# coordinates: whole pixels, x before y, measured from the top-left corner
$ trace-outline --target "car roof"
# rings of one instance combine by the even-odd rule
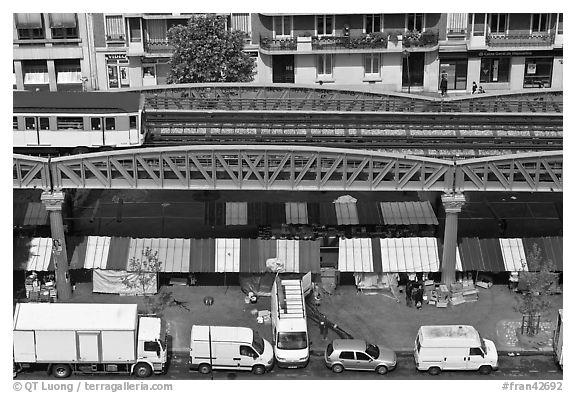
[[[345,351],[366,351],[366,341],[358,339],[337,339],[332,342],[334,350]]]

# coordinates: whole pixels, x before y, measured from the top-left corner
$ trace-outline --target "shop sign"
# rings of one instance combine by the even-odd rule
[[[125,54],[106,54],[105,56],[106,60],[127,60],[127,58]]]
[[[493,57],[514,56],[532,56],[534,52],[530,51],[481,51],[477,53],[479,57]]]

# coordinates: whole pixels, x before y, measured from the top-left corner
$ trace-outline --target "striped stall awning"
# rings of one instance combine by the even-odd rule
[[[142,260],[146,249],[157,252],[161,272],[265,272],[267,259],[276,258],[284,264],[286,272],[320,272],[320,241],[287,240],[239,239],[169,239],[163,238],[143,239],[89,236],[85,238],[71,238],[70,245],[73,249],[70,268],[75,269],[85,268],[89,269],[130,270],[129,264],[133,258]]]
[[[238,225],[247,225],[248,221],[248,206],[247,202],[226,202],[226,222],[225,220],[227,226]]]
[[[44,204],[40,202],[30,202],[24,203],[14,204],[13,213],[13,225],[16,227],[31,226],[48,225],[48,213],[46,209]]]
[[[504,262],[505,270],[510,272],[517,271],[528,271],[527,262],[523,244],[522,239],[518,238],[505,238],[499,240]]]
[[[506,271],[500,245],[498,239],[482,239],[476,237],[472,238],[462,238],[458,246],[463,271],[469,271],[471,270],[478,271],[501,272]]]
[[[308,224],[308,213],[307,204],[304,202],[285,202],[286,220],[286,224]]]
[[[18,238],[14,243],[13,257],[14,259],[14,270],[39,271],[54,271],[54,264],[52,256],[52,238]]]
[[[338,225],[358,225],[359,223],[357,208],[355,202],[335,202],[334,206],[336,213],[337,221]]]
[[[387,225],[406,225],[417,224],[438,225],[438,221],[429,201],[417,201],[413,202],[381,202],[380,205],[383,223]]]
[[[529,256],[533,251],[534,244],[536,245],[540,251],[540,255],[543,261],[548,260],[552,261],[555,271],[563,271],[563,244],[562,237],[542,237],[540,238],[524,238],[523,242],[525,253],[527,257],[528,269],[530,271],[534,271],[538,270],[538,266],[533,266],[533,263]]]
[[[388,238],[340,239],[338,269],[344,272],[437,272],[439,268],[439,258],[437,242],[436,238],[418,238]]]

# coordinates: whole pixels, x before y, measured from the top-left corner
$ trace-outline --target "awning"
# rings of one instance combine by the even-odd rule
[[[130,271],[130,262],[133,260],[145,260],[145,253],[148,248],[153,253],[157,253],[157,258],[160,263],[160,272],[190,272],[190,239],[151,238],[149,239],[130,239],[128,254],[128,261],[127,270]]]
[[[74,13],[50,13],[50,24],[52,28],[72,28],[76,27],[76,18]]]
[[[16,27],[19,29],[38,29],[42,28],[42,13],[16,13]]]
[[[15,227],[32,226],[48,225],[48,213],[43,203],[39,202],[30,202],[26,203],[14,204],[13,215],[13,224]]]
[[[234,225],[247,225],[248,220],[247,219],[248,215],[247,208],[247,202],[226,202],[226,222],[225,220],[227,226]]]
[[[406,225],[417,224],[438,225],[437,219],[429,201],[418,201],[414,202],[381,202],[380,205],[383,223],[389,225]]]
[[[307,204],[304,202],[285,202],[286,218],[286,224],[308,224],[308,213]]]
[[[334,206],[336,213],[337,221],[338,225],[358,225],[359,223],[358,215],[356,205],[356,203],[349,202],[345,203],[339,202],[335,202]]]
[[[240,239],[235,239],[217,238],[215,243],[216,247],[215,258],[215,272],[239,272],[240,252]]]
[[[338,270],[349,272],[435,272],[439,270],[439,262],[437,240],[431,237],[427,238],[398,238],[346,239],[340,239],[339,250]]]
[[[539,238],[524,238],[523,241],[524,249],[526,256],[528,257],[533,250],[533,246],[537,245],[541,252],[541,256],[542,260],[550,260],[553,262],[555,271],[563,271],[563,241],[562,237],[543,237]],[[528,258],[527,258],[528,268],[529,271],[536,271],[538,267],[536,266],[532,266],[532,261]]]
[[[505,267],[505,270],[510,272],[519,271],[527,271],[528,269],[526,257],[524,250],[522,239],[518,238],[512,238],[508,239],[499,239]]]
[[[13,258],[14,270],[39,271],[54,271],[54,263],[52,259],[52,238],[18,238],[14,243]]]
[[[471,270],[480,271],[501,272],[506,271],[500,245],[498,239],[480,239],[476,237],[472,238],[465,238],[461,239],[459,244],[458,249],[463,271],[469,271]]]

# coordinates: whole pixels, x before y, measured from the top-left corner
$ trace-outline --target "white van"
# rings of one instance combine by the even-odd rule
[[[561,308],[558,312],[558,316],[557,321],[556,328],[554,332],[553,345],[554,352],[556,361],[563,370],[563,311]]]
[[[196,370],[204,374],[210,373],[212,369],[241,370],[252,371],[256,374],[262,374],[269,370],[273,367],[274,357],[272,345],[261,337],[250,328],[241,327],[205,326],[193,325],[191,332],[191,343],[190,347],[191,369]]]
[[[476,370],[483,374],[488,374],[493,370],[498,370],[498,357],[495,345],[492,341],[482,338],[475,328],[471,326],[447,325],[449,326],[420,326],[415,342],[414,356],[417,369],[421,371],[427,371],[433,375],[437,375],[443,370]]]

